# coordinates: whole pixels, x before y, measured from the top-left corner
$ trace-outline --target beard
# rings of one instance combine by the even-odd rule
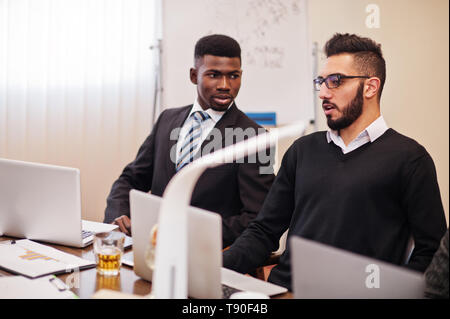
[[[330,129],[337,131],[345,128],[351,125],[354,121],[358,119],[362,113],[363,105],[363,95],[364,83],[361,83],[357,91],[356,95],[350,103],[343,109],[341,117],[335,120],[332,120],[331,117],[327,117],[327,124]],[[335,106],[337,110],[341,111],[339,107]]]

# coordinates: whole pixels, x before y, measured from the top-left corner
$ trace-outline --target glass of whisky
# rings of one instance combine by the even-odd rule
[[[119,274],[121,264],[121,260],[124,250],[124,245],[125,237],[123,233],[115,231],[104,233],[99,233],[94,236],[94,241],[93,243],[95,258],[97,266],[97,272],[102,275],[109,276],[115,276]]]

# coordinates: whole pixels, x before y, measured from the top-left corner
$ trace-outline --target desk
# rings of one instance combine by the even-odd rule
[[[75,287],[71,290],[81,298],[85,299],[90,298],[97,291],[101,289],[110,289],[130,294],[134,294],[143,296],[149,294],[151,290],[151,283],[142,279],[136,275],[131,267],[124,265],[122,265],[119,276],[111,277],[99,275],[94,268],[83,270],[78,273],[79,277],[79,280],[73,280]],[[88,260],[94,261],[95,259],[92,245],[85,248],[73,248],[65,246],[43,243],[52,247]],[[281,299],[292,298],[292,293],[287,293],[276,296],[275,299]],[[77,277],[70,274],[63,274],[58,276],[64,283],[70,275],[72,279]],[[13,274],[0,269],[0,274],[8,276]],[[13,239],[6,237],[0,237],[0,241]],[[129,251],[128,249],[125,254]]]
[[[151,289],[151,283],[142,279],[135,274],[132,268],[124,265],[122,265],[119,276],[109,277],[97,274],[96,269],[94,268],[82,270],[77,274],[79,279],[77,280],[69,281],[74,283],[74,287],[72,291],[81,298],[90,298],[97,290],[104,289],[110,289],[130,294],[145,295],[150,293]],[[94,261],[95,258],[92,245],[85,248],[73,248],[65,246],[43,243],[57,249],[77,256],[85,259]],[[68,277],[75,278],[77,277],[69,273],[56,276],[65,282]],[[5,275],[12,275],[4,270],[0,270],[0,274]],[[6,237],[0,237],[0,241],[13,239]]]

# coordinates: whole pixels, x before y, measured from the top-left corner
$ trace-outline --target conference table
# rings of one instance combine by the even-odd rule
[[[128,294],[132,294],[142,296],[148,295],[151,291],[151,282],[144,280],[135,274],[133,268],[126,265],[122,265],[118,276],[104,276],[97,273],[96,268],[85,269],[75,273],[67,273],[56,276],[68,284],[73,292],[80,298],[85,299],[91,298],[96,292],[102,289],[108,289]],[[79,257],[85,259],[95,261],[93,249],[93,245],[83,248],[75,248],[52,244],[42,243],[44,244]],[[274,299],[281,299],[292,298],[292,293],[290,292],[274,296]],[[0,275],[7,276],[13,274],[1,269],[0,270]],[[15,238],[6,237],[2,236],[0,241],[10,240]],[[125,254],[131,252],[131,249],[125,251]]]

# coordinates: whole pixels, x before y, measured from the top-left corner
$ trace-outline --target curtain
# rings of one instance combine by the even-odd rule
[[[93,220],[102,220],[107,196],[113,181],[117,178],[125,165],[134,158],[139,146],[149,133],[152,123],[157,55],[150,47],[155,44],[159,17],[156,0],[0,0],[0,157],[80,168],[81,174],[81,183],[83,218]]]

